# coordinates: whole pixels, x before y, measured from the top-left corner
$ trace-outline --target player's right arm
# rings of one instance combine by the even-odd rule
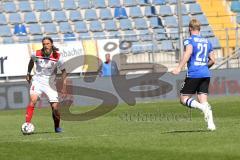
[[[172,73],[176,75],[180,73],[181,70],[188,61],[190,58],[193,50],[193,46],[191,45],[187,45],[185,51],[181,60],[179,64],[172,72]]]
[[[31,58],[29,62],[28,67],[26,79],[28,83],[30,83],[32,78],[31,72],[34,65],[34,62],[32,58]]]

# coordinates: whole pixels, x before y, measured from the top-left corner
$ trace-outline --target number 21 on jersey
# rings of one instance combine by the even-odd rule
[[[206,62],[207,58],[208,44],[206,43],[198,43],[197,47],[198,49],[198,51],[196,55],[196,61],[201,62]]]

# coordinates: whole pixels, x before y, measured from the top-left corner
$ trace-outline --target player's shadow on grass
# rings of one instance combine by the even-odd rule
[[[160,133],[162,134],[172,134],[185,133],[192,133],[197,132],[195,133],[204,132],[210,132],[210,131],[202,129],[198,129],[200,130],[180,130],[170,131]]]
[[[50,131],[38,131],[40,132],[36,132],[32,133],[35,135],[42,134],[56,134],[53,130],[52,132]]]

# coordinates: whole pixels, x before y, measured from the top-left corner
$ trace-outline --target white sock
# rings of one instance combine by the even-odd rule
[[[201,104],[210,108],[211,110],[211,106],[210,105],[207,101],[202,103]]]
[[[202,112],[205,108],[205,105],[200,103],[192,98],[188,98],[185,103],[185,105],[192,108],[196,108],[201,110]]]

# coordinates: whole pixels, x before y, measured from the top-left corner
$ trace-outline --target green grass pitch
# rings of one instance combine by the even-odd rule
[[[213,107],[215,122],[217,130],[212,132],[206,130],[206,124],[203,119],[203,114],[196,110],[191,111],[179,104],[177,100],[148,103],[144,103],[131,107],[125,105],[121,105],[111,112],[101,117],[89,121],[81,122],[72,122],[62,121],[62,125],[64,132],[56,135],[53,131],[53,121],[52,123],[50,108],[36,109],[33,119],[33,123],[35,126],[35,134],[26,136],[22,135],[20,131],[20,127],[24,120],[25,110],[10,110],[0,111],[0,160],[42,160],[46,159],[53,160],[67,160],[65,159],[87,160],[166,160],[201,160],[205,159],[218,160],[240,160],[240,99],[237,97],[226,98],[210,99],[210,102]],[[83,112],[92,108],[88,107],[72,107],[72,112],[75,113]]]

